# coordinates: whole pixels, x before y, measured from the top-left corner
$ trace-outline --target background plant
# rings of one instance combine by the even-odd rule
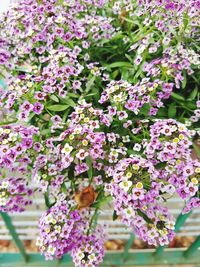
[[[198,1],[131,1],[77,1],[37,1],[27,0],[15,5],[1,18],[0,35],[0,65],[2,78],[6,84],[6,88],[1,87],[0,100],[2,118],[0,132],[0,162],[1,166],[0,199],[0,210],[5,211],[21,211],[31,202],[28,197],[38,192],[43,193],[47,208],[39,223],[40,235],[37,244],[47,259],[60,258],[65,253],[70,252],[76,266],[97,266],[104,256],[103,241],[106,237],[102,227],[97,225],[97,218],[103,206],[112,202],[114,208],[113,219],[119,219],[141,238],[152,245],[166,245],[174,238],[174,219],[162,204],[176,193],[187,202],[183,213],[200,206],[199,193],[200,163],[192,158],[192,149],[199,155],[198,148],[194,141],[198,138],[200,110],[199,89],[199,27],[200,7]],[[17,190],[11,190],[14,183]]]

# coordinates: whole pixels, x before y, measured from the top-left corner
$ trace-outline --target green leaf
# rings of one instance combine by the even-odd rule
[[[175,118],[177,110],[176,105],[176,103],[172,103],[172,105],[171,103],[168,109],[168,117],[171,118]]]
[[[93,172],[92,161],[90,157],[88,157],[90,156],[86,157],[86,163],[88,167],[89,168],[87,172],[88,174],[89,181],[91,182],[93,177]]]
[[[162,162],[160,163],[159,163],[154,167],[157,169],[164,169],[166,167],[166,163]]]
[[[51,132],[51,130],[49,129],[44,129],[41,131],[41,135],[49,135]]]
[[[92,205],[92,207],[99,208],[100,208],[105,205],[111,202],[112,200],[112,196],[107,196],[102,199],[96,202]]]
[[[166,109],[165,108],[161,108],[158,110],[157,117],[167,117],[168,114]]]
[[[150,105],[146,103],[147,104],[144,104],[142,108],[140,110],[140,114],[142,114],[146,116],[148,115],[150,109]]]
[[[188,25],[189,19],[186,13],[183,14],[183,19],[184,29],[186,29]]]
[[[118,218],[118,216],[115,210],[114,210],[112,218],[113,218],[113,222],[114,221]]]
[[[199,146],[198,146],[194,143],[193,142],[193,146],[196,153],[199,158],[200,156],[200,150]]]
[[[138,215],[142,217],[147,223],[152,223],[152,221],[145,213],[138,209],[137,208]]]
[[[101,188],[98,192],[97,190],[98,196],[97,194],[96,202],[100,201],[104,196],[104,190]]]
[[[69,109],[67,110],[66,110],[63,116],[63,121],[65,122],[66,121],[70,111]]]
[[[86,92],[88,93],[93,85],[95,81],[96,77],[97,76],[92,76],[92,77],[86,84]]]
[[[69,98],[65,98],[65,100],[63,97],[62,101],[72,107],[75,107],[76,105],[76,104],[73,100]]]
[[[112,78],[115,79],[119,73],[119,70],[117,68],[116,70],[112,72]]]
[[[127,150],[128,155],[141,155],[141,152],[130,149]]]
[[[95,93],[90,93],[89,95],[88,93],[86,97],[95,96],[97,94]]]
[[[54,111],[60,112],[58,111],[63,111],[67,109],[68,109],[69,105],[52,105],[45,107],[49,110]]]
[[[175,99],[184,101],[185,100],[184,97],[183,97],[176,93],[172,92],[171,96]]]
[[[184,105],[191,109],[196,109],[196,104],[193,103],[189,101],[188,101],[184,103]]]
[[[182,82],[182,88],[185,89],[187,83],[187,79],[185,71],[184,74],[183,72],[184,78]]]
[[[67,93],[67,97],[68,96],[72,98],[78,98],[81,97],[77,94],[71,93]]]
[[[131,232],[130,237],[126,244],[125,244],[123,256],[123,259],[125,262],[128,256],[129,250],[130,250],[135,238],[134,234],[132,233]]]
[[[134,76],[134,78],[138,78],[143,72],[143,65],[145,64],[142,64]]]
[[[130,55],[126,54],[125,55],[125,56],[131,63],[133,60]]]
[[[50,97],[51,101],[52,99],[53,101],[58,103],[59,101],[58,97],[54,95],[51,95]]]
[[[5,224],[5,225],[9,231],[10,235],[11,235],[12,239],[15,243],[17,247],[18,248],[20,253],[24,260],[26,262],[28,258],[28,254],[27,256],[24,246],[24,245],[20,239],[18,233],[17,234],[16,229],[13,224],[12,221],[11,217],[6,213],[4,212],[0,212],[0,214]]]
[[[198,91],[198,90],[197,86],[190,94],[189,98],[187,99],[190,100],[194,100],[197,95]]]
[[[127,80],[129,76],[129,73],[126,68],[121,68],[122,78],[123,80]]]
[[[62,191],[63,193],[67,193],[67,188],[64,182],[61,186]]]
[[[130,63],[128,62],[114,62],[114,63],[107,65],[106,64],[106,68],[114,68],[125,67],[130,68],[134,66]]]

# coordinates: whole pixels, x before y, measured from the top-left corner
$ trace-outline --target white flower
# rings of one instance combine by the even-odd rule
[[[139,55],[143,53],[146,48],[146,46],[145,45],[141,45],[141,47],[140,45],[137,51],[137,52]]]
[[[42,246],[43,244],[43,242],[41,238],[39,237],[37,237],[36,242],[36,246]]]
[[[9,184],[9,182],[7,181],[3,181],[0,187],[0,188],[4,188],[4,189],[8,188]]]
[[[185,124],[187,128],[188,127],[191,126],[192,123],[190,122],[192,121],[186,120]]]
[[[93,252],[92,254],[88,256],[88,258],[89,260],[94,261],[96,258],[95,254]]]
[[[47,252],[51,254],[51,255],[55,255],[54,254],[56,250],[56,248],[50,245],[47,250]]]
[[[173,230],[175,229],[175,222],[173,221],[169,221],[165,222],[166,229],[167,228]]]
[[[133,170],[134,170],[138,171],[140,167],[139,165],[135,164],[132,165]]]
[[[135,58],[134,62],[137,66],[138,65],[142,62],[142,57],[139,55]]]
[[[8,134],[12,131],[11,130],[6,128],[7,129],[5,129],[2,131],[6,134]]]
[[[109,162],[112,163],[117,162],[118,156],[119,155],[117,151],[115,149],[111,149],[111,151],[109,155]]]
[[[124,143],[129,142],[130,142],[130,138],[127,134],[127,136],[122,136],[122,140]]]
[[[0,206],[5,206],[7,202],[7,199],[5,198],[1,198],[1,194],[0,196]]]
[[[153,21],[148,18],[145,18],[144,22],[143,20],[144,25],[149,26],[152,22]]]
[[[60,23],[61,23],[65,20],[64,17],[60,16],[58,16],[55,21],[55,22]]]
[[[172,134],[172,130],[173,132],[172,126],[165,125],[163,128],[164,129],[161,129],[160,133],[161,133],[167,136],[171,136]]]
[[[70,153],[73,149],[72,145],[71,147],[67,142],[61,152],[67,155],[70,154]]]
[[[134,151],[140,151],[141,149],[141,145],[137,143],[136,143],[133,148]]]
[[[165,37],[162,42],[164,45],[168,45],[170,43],[171,39],[169,37]]]
[[[3,146],[4,145],[8,144],[8,139],[4,139],[2,142]]]
[[[126,100],[126,98],[127,98],[125,94],[123,94],[123,92],[119,93],[118,95],[114,95],[113,97],[113,101],[116,102],[124,102],[122,101]]]
[[[192,137],[193,136],[198,132],[194,130],[190,130],[189,133]]]
[[[40,174],[36,174],[33,178],[34,183],[38,183],[37,184],[40,182],[41,178],[39,175]]]
[[[132,182],[125,179],[121,182],[120,181],[119,187],[125,191],[127,192],[132,185]]]
[[[77,126],[74,130],[74,134],[80,134],[82,130],[82,127],[81,126]]]
[[[77,254],[76,257],[80,260],[84,258],[85,257],[84,253],[81,252]]]
[[[59,225],[55,225],[55,227],[54,228],[56,233],[61,233],[61,226]]]
[[[18,134],[16,133],[10,133],[9,136],[8,141],[13,141],[14,143],[17,139]]]
[[[124,212],[127,218],[134,217],[135,217],[135,211],[131,208],[130,207],[125,209],[124,208]]]
[[[52,222],[53,218],[52,214],[48,214],[45,219],[45,223],[48,224]]]

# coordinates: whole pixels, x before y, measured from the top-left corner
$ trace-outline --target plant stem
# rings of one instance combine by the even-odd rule
[[[19,120],[12,120],[14,121],[6,122],[1,122],[0,125],[1,126],[12,124],[17,122]]]
[[[96,209],[91,219],[89,224],[89,228],[87,232],[87,234],[89,234],[93,223],[96,218],[97,217],[99,208],[96,208]]]

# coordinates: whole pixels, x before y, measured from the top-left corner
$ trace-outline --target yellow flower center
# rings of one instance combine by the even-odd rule
[[[143,188],[143,184],[140,182],[139,181],[136,185],[136,188],[141,189]]]

